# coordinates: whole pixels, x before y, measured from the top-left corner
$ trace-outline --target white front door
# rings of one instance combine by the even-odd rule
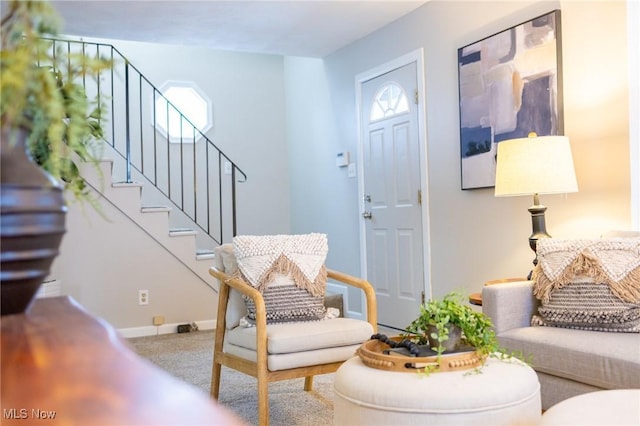
[[[427,201],[421,194],[420,141],[418,130],[417,85],[417,64],[413,62],[362,83],[361,90],[361,112],[363,192],[363,217],[365,234],[367,278],[376,289],[379,324],[404,330],[418,315],[425,285],[423,251],[422,203]]]

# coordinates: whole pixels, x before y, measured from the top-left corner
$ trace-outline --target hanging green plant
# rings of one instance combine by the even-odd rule
[[[89,99],[85,87],[86,81],[99,79],[100,71],[109,68],[112,63],[108,60],[88,55],[82,52],[69,52],[56,45],[53,39],[58,36],[60,22],[58,14],[48,1],[21,1],[11,0],[6,7],[6,14],[2,17],[1,28],[2,49],[0,61],[1,83],[0,113],[3,133],[9,136],[11,143],[20,129],[28,132],[28,149],[33,159],[58,181],[62,182],[64,189],[71,194],[73,200],[93,202],[90,192],[80,175],[78,161],[96,164],[101,155],[102,126],[105,108],[97,99]]]

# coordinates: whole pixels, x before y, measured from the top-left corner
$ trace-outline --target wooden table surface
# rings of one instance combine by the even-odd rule
[[[528,279],[524,278],[517,277],[519,278],[508,278],[493,280],[485,282],[484,286],[500,284],[507,283],[525,281]],[[482,306],[482,292],[478,292],[476,293],[471,293],[469,296],[469,303],[473,305]]]
[[[136,355],[108,324],[89,315],[71,297],[36,299],[27,314],[1,316],[1,424],[105,425],[114,426],[139,425],[244,425],[242,421],[232,413],[212,400],[207,394],[181,381]]]

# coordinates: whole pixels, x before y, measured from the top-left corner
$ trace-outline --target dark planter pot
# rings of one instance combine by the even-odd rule
[[[457,326],[450,324],[449,323],[448,327],[448,339],[442,342],[442,345],[444,349],[444,352],[448,352],[455,351],[460,344],[462,335],[462,330]],[[439,343],[436,339],[431,336],[432,332],[437,334],[437,330],[436,326],[431,325],[427,327],[427,335],[430,348],[438,347]]]
[[[0,299],[1,303],[0,314],[4,315],[21,313],[26,311],[42,283],[49,273],[51,264],[59,252],[59,248],[65,229],[66,208],[61,187],[52,177],[31,160],[26,151],[27,132],[20,130],[10,135],[9,129],[1,129],[0,172]]]

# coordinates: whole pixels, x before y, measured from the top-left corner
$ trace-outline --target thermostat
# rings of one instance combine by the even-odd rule
[[[349,163],[349,152],[342,152],[337,154],[336,162],[336,166],[339,167],[344,167],[348,165]]]

